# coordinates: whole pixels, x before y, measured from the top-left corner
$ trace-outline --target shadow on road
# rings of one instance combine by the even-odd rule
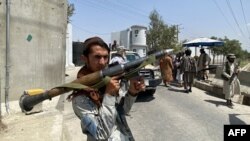
[[[170,82],[170,83],[167,87],[162,83],[159,85],[158,86],[164,87],[168,88],[170,86],[171,87],[172,86],[180,88],[184,88],[182,87],[184,86],[180,87],[180,84],[176,82]]]
[[[209,100],[203,100],[205,101],[216,105],[216,107],[221,106],[227,106],[226,102],[225,101],[221,101]]]
[[[206,91],[205,90],[205,94],[219,98],[224,99],[225,97],[225,95],[221,94],[217,94]]]
[[[179,92],[185,94],[186,94],[184,89],[176,89],[172,87],[169,87],[168,90],[170,91]]]
[[[229,114],[229,121],[231,125],[246,125],[246,123],[236,116],[238,116],[243,115],[241,114]]]
[[[164,85],[165,84],[160,84],[158,86],[167,88],[169,88]]]
[[[150,94],[141,94],[143,95],[138,95],[136,101],[137,102],[147,102],[151,101],[155,99],[155,97]]]
[[[168,88],[167,89],[170,91],[179,92],[180,93],[187,94],[184,89],[183,87],[179,87],[179,84],[175,83],[171,83],[170,85],[166,87],[164,84],[161,84],[157,86]]]

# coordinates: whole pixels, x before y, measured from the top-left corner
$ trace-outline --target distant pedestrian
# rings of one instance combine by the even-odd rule
[[[210,63],[211,59],[207,53],[205,51],[203,47],[202,49],[201,47],[200,52],[201,53],[198,59],[198,63],[197,67],[198,65],[198,70],[200,70],[204,71],[199,71],[198,78],[199,79],[204,80],[208,80],[208,75],[209,71],[208,70],[203,70],[203,69],[204,69],[208,68]]]
[[[177,62],[178,64],[177,59],[177,53],[174,57],[173,55],[173,67],[174,65],[173,72],[173,80],[176,81],[177,81]]]
[[[197,72],[196,62],[194,58],[191,57],[191,55],[192,51],[190,49],[186,49],[185,51],[185,55],[182,60],[181,63],[181,72],[185,73],[183,74],[184,88],[186,93],[192,92],[192,86],[195,75]]]
[[[160,66],[162,78],[165,86],[167,87],[173,79],[172,71],[173,69],[172,57],[170,55],[166,55],[160,59]]]
[[[223,93],[225,94],[225,98],[228,106],[233,106],[231,98],[235,95],[233,94],[240,94],[240,82],[237,76],[239,72],[239,68],[237,63],[235,62],[236,56],[233,54],[228,54],[227,57],[227,61],[224,66],[222,74],[222,78],[224,79],[223,84]]]
[[[180,88],[181,87],[183,86],[183,73],[181,71],[181,61],[183,57],[184,53],[185,52],[179,52],[177,55],[177,59],[175,63],[176,67],[177,67],[177,71],[176,78],[178,82]]]
[[[124,47],[121,47],[117,49],[117,51],[111,59],[110,62],[110,64],[112,64],[116,62],[119,64],[125,64],[127,62],[126,55],[126,51]]]
[[[112,48],[112,52],[113,51],[117,50],[119,45],[118,45],[116,40],[114,40],[111,48]]]

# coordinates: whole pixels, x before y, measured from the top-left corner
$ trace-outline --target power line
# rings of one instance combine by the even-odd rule
[[[73,26],[83,31],[91,34],[101,35],[105,35],[112,34],[110,32],[106,33],[98,33],[94,32],[84,29],[79,26],[75,25],[71,23],[72,25]]]
[[[140,9],[134,7],[134,6],[126,4],[125,3],[121,4],[122,1],[117,2],[113,3],[115,1],[110,1],[108,2],[114,6],[118,7],[122,9],[124,9],[124,11],[126,11],[130,12],[134,15],[135,14],[145,17],[149,17],[147,16],[149,15],[145,14],[147,12],[141,12],[141,10],[139,10]],[[109,3],[104,3],[107,4]],[[135,10],[136,8],[137,10]]]
[[[227,4],[227,6],[228,6],[230,11],[237,26],[239,30],[244,37],[246,37],[239,25],[239,24],[234,13],[230,3],[228,0],[226,0]]]
[[[139,18],[144,22],[149,22],[145,19],[149,19],[147,15],[144,13],[139,12],[132,8],[124,5],[123,4],[112,1],[106,1],[103,3],[102,4],[107,6],[108,7],[115,7],[115,8],[111,10],[113,11],[115,10],[126,15],[128,15],[137,19],[136,20],[140,19]]]
[[[146,22],[150,22],[145,19],[146,17],[149,21],[149,15],[148,15],[144,13],[148,13],[143,11],[135,7],[136,6],[129,5],[125,3],[121,4],[122,1],[117,2],[109,1],[103,1],[105,2],[99,1],[86,0],[82,1],[78,1],[80,4],[85,6],[87,5],[94,8],[98,10],[102,10],[101,9],[106,12],[112,13],[113,15],[117,15],[123,20],[127,22],[127,19],[130,18],[130,19],[132,18],[141,22],[143,22],[141,21],[148,23]],[[112,8],[115,7],[117,8]],[[138,19],[140,18],[141,20]],[[136,9],[138,10],[135,10]]]
[[[240,0],[241,6],[241,7],[243,14],[245,24],[249,37],[250,40],[250,34],[247,24],[245,13],[243,7],[242,1]]]
[[[216,1],[217,0],[213,0],[213,2],[214,2],[216,6],[219,10],[222,15],[227,23],[230,27],[231,28],[231,30],[232,28],[235,33],[236,35],[237,33],[237,32],[234,27],[233,29],[233,26],[232,26],[227,18],[220,7]]]
[[[91,7],[102,12],[107,12],[118,15],[120,18],[119,22],[120,21],[124,21],[125,22],[128,17],[126,18],[125,18],[116,12],[115,12],[109,8],[104,7],[101,5],[96,4],[90,1],[85,1],[87,0],[83,1],[78,1],[79,4],[83,6],[90,7]],[[112,22],[114,22],[113,20]]]
[[[140,9],[139,8],[127,3],[126,3],[123,1],[117,0],[120,2],[117,2],[121,5],[123,5],[119,3],[124,3],[122,4],[127,5],[128,8],[137,9],[138,11],[136,12],[140,12],[143,13],[144,16],[144,13],[148,13]],[[169,21],[171,21],[167,23],[174,24],[179,23],[177,22],[172,20],[166,19]],[[145,15],[148,17],[149,19],[149,15]]]
[[[219,5],[216,1],[217,0],[213,0],[213,2],[214,2],[216,6],[219,10],[222,15],[227,23],[231,28],[235,34],[239,33],[235,30],[236,29],[232,27],[234,26],[232,26],[227,18],[223,12]],[[238,27],[240,29],[241,33],[243,31]],[[243,33],[243,35],[244,35],[244,34]],[[249,40],[248,39],[248,41],[249,41]]]
[[[110,4],[112,4],[114,6],[121,8],[123,12],[124,11],[129,12],[133,14],[133,15],[137,14],[135,15],[141,15],[139,16],[145,17],[149,19],[149,14],[148,15],[145,13],[149,13],[147,12],[143,11],[137,7],[133,5],[126,3],[123,1],[117,1],[114,3],[112,2],[115,2],[111,0],[110,2],[109,0]],[[177,23],[172,20],[168,20],[170,19],[167,20],[172,22],[172,24],[175,23]]]
[[[134,10],[135,8],[137,13],[138,12],[139,14],[139,11],[142,15],[146,16],[147,17],[149,16],[147,14],[145,15],[144,14],[148,12],[146,12],[140,9],[139,8],[127,3],[126,3],[123,1],[118,0],[118,4],[122,5],[121,3],[123,3],[123,6],[126,5],[127,8],[130,8]]]
[[[97,1],[85,0],[84,2],[89,4],[93,6],[91,7],[95,7],[97,9],[101,8],[107,12],[109,12],[113,14],[117,15],[121,18],[122,18],[127,21],[128,18],[132,19],[130,18],[132,18],[136,20],[138,20],[138,16],[136,16],[136,15],[133,11],[130,15],[128,12],[130,12],[126,9],[122,10],[115,9],[117,8],[112,8],[112,6],[106,4],[109,4],[106,1],[103,3]],[[81,2],[83,2],[82,0]]]

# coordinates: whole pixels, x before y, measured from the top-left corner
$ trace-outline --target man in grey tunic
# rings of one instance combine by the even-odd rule
[[[97,91],[90,91],[86,90],[74,91],[71,96],[73,109],[75,113],[81,121],[82,132],[87,135],[87,140],[93,140],[116,141],[130,141],[134,140],[129,128],[127,125],[126,120],[124,115],[130,110],[133,104],[136,99],[137,94],[145,89],[143,78],[139,77],[135,79],[130,79],[130,84],[126,90],[122,90],[120,85],[119,76],[113,76],[107,85]],[[85,64],[79,71],[77,76],[78,78],[83,76],[100,70],[105,68],[109,61],[109,55],[110,51],[107,45],[101,38],[97,37],[93,37],[86,40],[83,45],[84,46],[82,58]]]
[[[234,54],[228,54],[227,57],[227,61],[224,66],[222,74],[223,80],[224,78],[223,85],[223,93],[225,94],[225,98],[228,106],[233,106],[231,98],[235,95],[233,94],[240,94],[240,82],[238,78],[237,79],[237,75],[239,72],[238,63],[237,65],[235,61],[236,57]]]

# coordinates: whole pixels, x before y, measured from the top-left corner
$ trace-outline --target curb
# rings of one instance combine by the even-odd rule
[[[223,88],[221,87],[217,87],[208,83],[196,80],[194,82],[194,86],[205,91],[207,91],[211,93],[211,94],[220,98],[223,98],[224,100],[225,96],[223,93]],[[231,100],[233,101],[240,104],[250,106],[250,99],[248,97],[244,96],[244,94],[243,92],[241,96],[239,95],[235,95],[233,99]]]

